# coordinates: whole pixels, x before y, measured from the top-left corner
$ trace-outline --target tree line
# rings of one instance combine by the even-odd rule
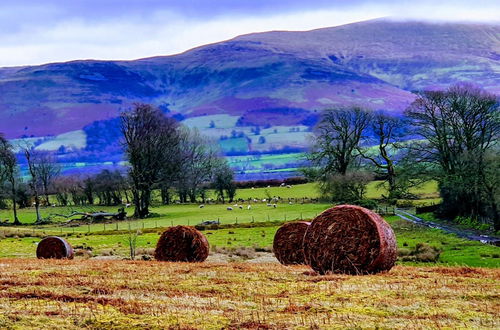
[[[105,170],[93,175],[63,175],[53,153],[38,150],[32,145],[25,143],[15,147],[0,133],[0,208],[12,207],[14,224],[20,224],[16,209],[32,206],[36,209],[37,223],[44,222],[39,212],[40,206],[48,206],[54,203],[61,206],[76,205],[110,205],[133,204],[135,208],[135,217],[143,218],[148,216],[150,205],[153,199],[153,191],[159,191],[162,204],[171,204],[175,193],[181,202],[196,202],[199,198],[205,203],[208,189],[214,189],[221,202],[232,201],[236,192],[233,173],[225,159],[221,157],[216,143],[200,135],[198,131],[182,126],[175,120],[167,116],[160,110],[148,104],[136,104],[131,110],[120,114],[120,128],[123,135],[122,145],[129,164],[126,172]],[[24,158],[28,172],[25,178],[21,177],[18,162],[19,158]]]
[[[442,202],[439,211],[441,216],[452,219],[461,216],[493,223],[495,230],[500,230],[499,208],[500,180],[499,138],[500,128],[499,103],[496,96],[473,86],[461,84],[453,86],[444,91],[427,91],[419,93],[414,101],[401,116],[382,111],[373,112],[358,108],[331,109],[324,111],[314,131],[314,142],[307,156],[313,167],[302,170],[309,179],[318,180],[322,193],[334,202],[363,202],[367,184],[376,176],[383,179],[389,191],[384,199],[393,205],[397,199],[412,199],[411,188],[430,180],[437,180]]]

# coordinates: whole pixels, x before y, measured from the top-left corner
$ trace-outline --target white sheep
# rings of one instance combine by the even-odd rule
[[[251,205],[248,205],[247,208],[249,211],[251,209]]]
[[[205,207],[206,206],[202,204],[200,205],[199,206],[200,209]]]

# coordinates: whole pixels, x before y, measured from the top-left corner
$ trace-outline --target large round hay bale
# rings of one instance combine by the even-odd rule
[[[305,264],[303,248],[303,241],[305,233],[311,222],[305,222],[301,221],[299,222],[292,222],[286,223],[279,228],[274,236],[273,249],[274,254],[280,263],[285,265],[300,264]]]
[[[202,262],[208,257],[209,251],[209,244],[205,236],[195,228],[187,226],[177,226],[169,228],[163,232],[158,241],[155,251],[155,259],[161,261],[188,262]]]
[[[60,237],[54,236],[50,236],[43,239],[38,244],[36,252],[37,258],[42,259],[51,259],[49,258],[58,259],[73,259],[74,253],[72,246],[64,239]]]
[[[358,206],[348,205],[341,205],[326,210],[316,217],[308,228],[304,237],[304,254],[307,264],[320,274],[331,273],[360,274],[369,274],[387,270],[393,267],[397,258],[397,247],[394,232],[384,219],[377,214],[367,209]]]

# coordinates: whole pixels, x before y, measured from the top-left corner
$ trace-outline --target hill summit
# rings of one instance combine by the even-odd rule
[[[442,88],[457,82],[472,82],[494,93],[500,93],[500,25],[405,22],[375,20],[303,32],[271,32],[243,35],[227,41],[199,47],[177,55],[156,57],[130,61],[103,61],[87,60],[0,69],[0,131],[12,139],[29,137],[34,139],[41,149],[59,150],[62,155],[78,150],[80,155],[94,155],[99,150],[99,159],[112,159],[117,151],[117,115],[135,102],[152,103],[189,126],[196,127],[219,142],[227,154],[261,153],[305,148],[310,130],[322,109],[350,105],[401,112],[413,101],[415,91],[430,88]]]

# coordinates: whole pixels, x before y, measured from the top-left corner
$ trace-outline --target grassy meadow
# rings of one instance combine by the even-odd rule
[[[0,246],[0,257],[16,257],[29,258],[35,255],[36,246],[41,237],[48,235],[58,235],[66,237],[74,247],[92,248],[94,255],[113,255],[121,257],[128,257],[128,233],[138,231],[137,244],[138,249],[151,249],[155,247],[159,234],[166,227],[174,225],[195,225],[205,220],[218,220],[223,224],[234,224],[235,228],[204,231],[213,249],[218,248],[236,249],[240,247],[248,247],[270,249],[274,235],[281,222],[300,219],[311,219],[332,205],[325,203],[302,203],[302,198],[318,198],[319,194],[316,184],[295,185],[291,188],[277,187],[238,190],[237,198],[246,199],[259,199],[258,203],[251,203],[251,209],[247,208],[248,203],[241,203],[242,209],[231,204],[232,211],[227,210],[228,205],[216,204],[207,204],[202,208],[195,204],[156,206],[151,209],[155,216],[148,219],[84,225],[73,227],[62,226],[58,223],[42,226],[0,227]],[[425,243],[442,250],[439,260],[439,264],[450,265],[485,267],[500,267],[499,248],[462,239],[438,230],[417,226],[393,216],[386,216],[386,220],[390,223],[396,234],[399,249],[412,249],[419,243]],[[69,214],[72,210],[87,211],[105,210],[114,212],[117,207],[92,207],[43,208],[42,213],[45,217],[52,213]],[[413,192],[421,197],[418,203],[430,203],[438,198],[435,183],[431,182]],[[367,195],[371,198],[380,198],[386,191],[376,181],[369,185]],[[35,217],[34,208],[20,210],[20,220],[24,223],[33,223]],[[261,202],[270,195],[282,197],[276,208],[267,206],[267,202]],[[238,228],[246,223],[253,223],[253,228]],[[9,213],[1,211],[0,218],[8,217]],[[415,264],[410,262],[402,262],[408,265]],[[287,201],[293,197],[291,204]],[[134,211],[130,207],[129,214]]]
[[[379,328],[499,328],[500,262],[499,248],[459,238],[439,230],[418,226],[394,216],[384,216],[396,233],[398,249],[413,249],[418,243],[426,243],[441,250],[438,262],[397,261],[397,266],[387,273],[363,276],[337,275],[318,276],[306,266],[283,267],[270,255],[274,235],[281,222],[298,219],[310,219],[331,205],[327,203],[302,203],[301,198],[318,198],[318,190],[313,183],[286,188],[280,187],[238,190],[238,198],[262,200],[268,196],[280,196],[282,200],[275,208],[262,201],[228,211],[228,205],[207,204],[201,209],[198,204],[159,206],[152,207],[154,216],[148,219],[65,227],[58,222],[43,226],[34,226],[34,209],[20,210],[20,220],[28,225],[0,228],[0,328],[127,329],[198,329]],[[147,260],[126,260],[129,256],[128,240],[131,233],[137,233],[137,253],[146,257],[151,254],[164,227],[180,224],[196,224],[202,221],[218,219],[227,229],[203,229],[211,247],[210,257],[203,263],[172,263]],[[80,252],[91,249],[93,258],[87,253],[77,254],[75,260],[35,260],[36,247],[41,238],[50,234],[63,236]],[[116,207],[93,207],[43,208],[41,214],[104,210],[115,211]],[[426,204],[438,200],[435,183],[431,183],[415,191],[421,198],[417,203]],[[376,183],[371,183],[368,192],[369,198],[379,198],[386,191]],[[10,212],[0,211],[0,220],[9,217]],[[250,251],[256,258],[237,251]]]
[[[68,261],[42,260],[2,259],[0,266],[0,324],[0,328],[127,329],[240,329],[409,328],[500,328],[499,318],[500,270],[462,267],[427,267],[397,266],[388,273],[364,276],[337,275],[317,276],[303,266],[285,267],[278,264],[222,263],[206,262],[202,264],[166,263],[147,261],[72,260]]]

